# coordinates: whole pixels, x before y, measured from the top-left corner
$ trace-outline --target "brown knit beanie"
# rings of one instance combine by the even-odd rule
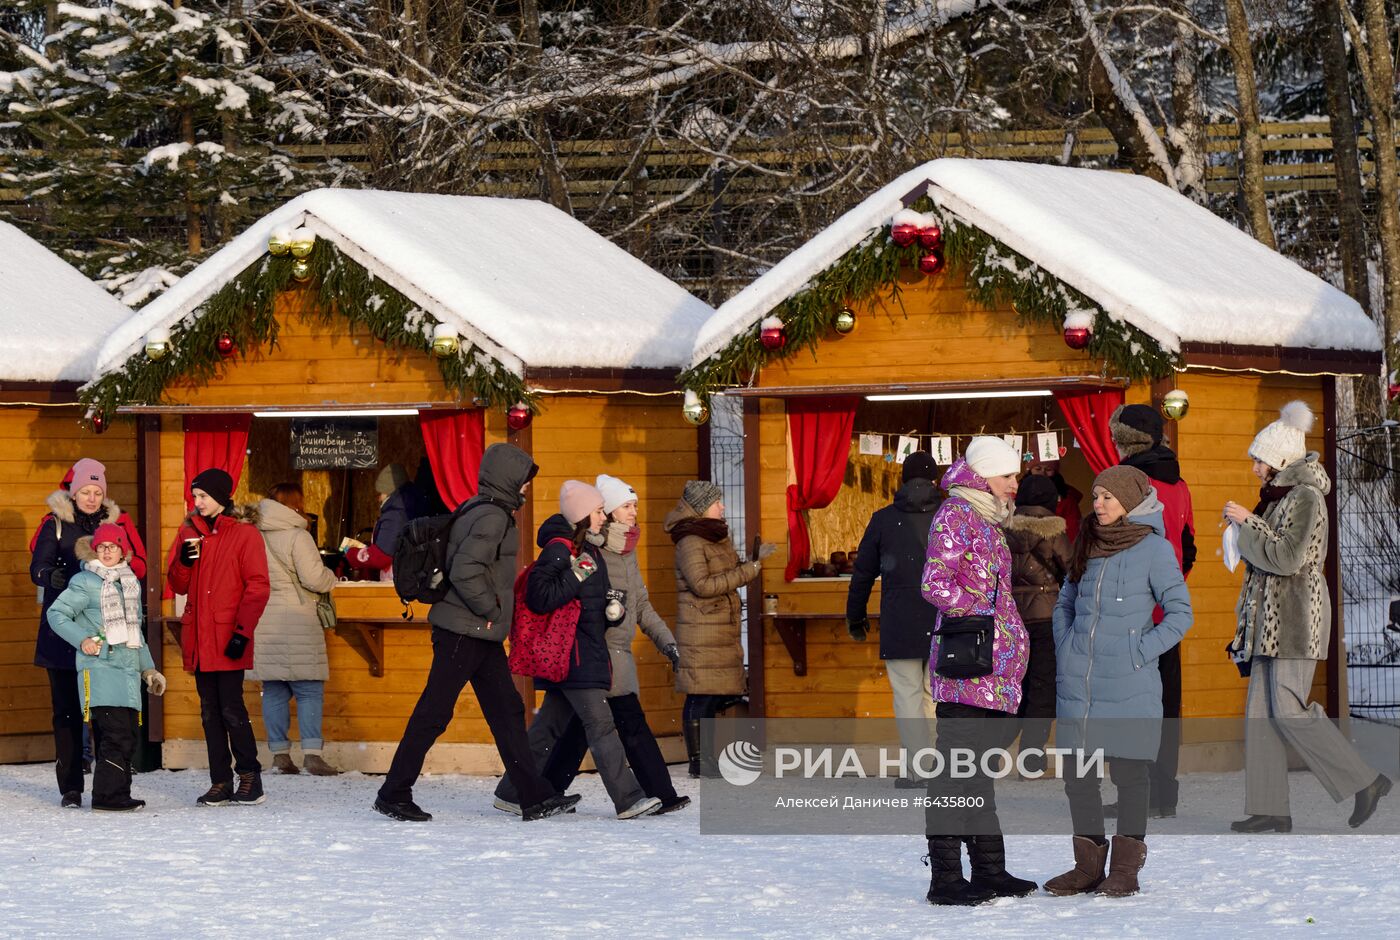
[[[1137,468],[1118,464],[1105,470],[1094,479],[1093,487],[1103,487],[1116,498],[1126,511],[1130,512],[1146,499],[1153,487],[1147,475]]]

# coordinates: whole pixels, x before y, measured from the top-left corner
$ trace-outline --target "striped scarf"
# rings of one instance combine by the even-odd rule
[[[100,597],[104,639],[111,646],[123,645],[138,650],[142,644],[141,619],[141,584],[126,563],[111,567],[104,566],[99,560],[93,559],[86,564],[85,568],[103,579]]]

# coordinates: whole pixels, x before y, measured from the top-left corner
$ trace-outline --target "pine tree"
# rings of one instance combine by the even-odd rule
[[[134,307],[161,292],[248,219],[318,183],[320,174],[296,167],[285,146],[324,138],[325,111],[304,91],[278,89],[269,69],[251,53],[242,1],[121,0],[83,4],[21,0],[13,17],[30,28],[5,32],[5,58],[17,68],[0,74],[0,129],[18,149],[0,184],[20,190],[28,207],[13,219]]]

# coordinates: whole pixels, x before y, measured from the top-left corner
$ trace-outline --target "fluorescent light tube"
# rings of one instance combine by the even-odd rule
[[[955,400],[1036,397],[1051,396],[1053,392],[1045,389],[1023,390],[1018,389],[1001,391],[935,392],[921,393],[875,394],[865,396],[866,400],[873,401]]]
[[[417,409],[372,409],[320,411],[312,410],[280,411],[257,411],[253,412],[254,417],[265,418],[284,418],[295,417],[299,418],[314,417],[369,417],[392,416],[411,416],[419,414]]]

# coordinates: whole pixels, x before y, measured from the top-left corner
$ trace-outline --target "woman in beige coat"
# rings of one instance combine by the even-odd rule
[[[702,776],[702,728],[709,738],[713,717],[729,703],[746,692],[738,589],[759,577],[762,560],[771,555],[776,546],[760,542],[755,561],[741,562],[729,536],[720,486],[706,481],[688,481],[681,499],[662,523],[676,547],[676,572],[678,592],[676,629],[679,657],[675,689],[687,695],[683,708],[683,726],[691,777]],[[704,747],[705,776],[712,775],[714,756]]]
[[[302,510],[302,490],[295,484],[286,483],[275,486],[270,497],[260,501],[258,526],[266,545],[271,595],[258,627],[254,669],[249,677],[262,680],[262,713],[274,767],[281,773],[300,773],[289,754],[290,701],[296,698],[301,745],[305,767],[311,774],[329,776],[339,772],[322,758],[322,710],[328,667],[324,631],[316,611],[317,595],[332,590],[337,578],[323,563]]]

